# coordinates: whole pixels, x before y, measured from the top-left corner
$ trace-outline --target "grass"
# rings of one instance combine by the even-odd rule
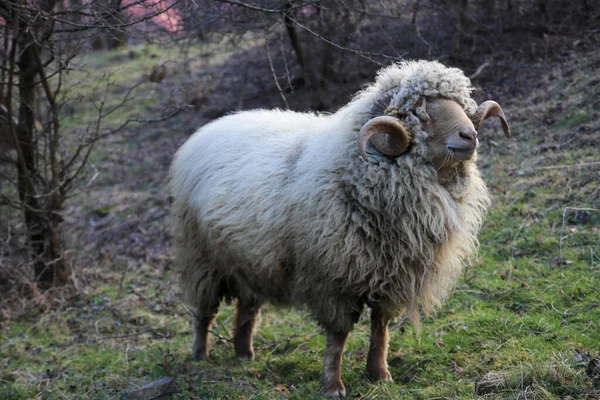
[[[224,63],[230,55],[261,42],[261,38],[255,38],[251,33],[247,33],[239,46],[234,46],[224,39],[222,43],[198,44],[186,47],[186,52],[176,46],[163,46],[148,44],[131,47],[127,46],[110,52],[93,52],[74,59],[59,102],[66,104],[61,124],[65,133],[80,133],[96,129],[96,123],[101,115],[101,133],[114,129],[122,125],[124,121],[131,120],[134,126],[137,120],[156,119],[165,113],[165,107],[169,105],[171,112],[183,102],[188,91],[206,90],[212,80],[208,80],[201,76],[194,76],[197,71],[210,66]],[[153,69],[163,64],[166,68],[166,80],[158,82],[150,82],[150,76]]]
[[[592,106],[594,100],[581,94],[593,75],[585,72],[593,65],[594,57],[574,71],[564,65],[567,84],[549,90],[532,92],[530,98],[518,99],[508,112],[515,138],[508,144],[493,145],[485,139],[493,133],[485,131],[479,163],[495,199],[481,234],[479,258],[472,260],[443,309],[435,316],[424,318],[422,332],[418,334],[402,321],[392,324],[388,362],[395,384],[373,384],[363,372],[368,348],[368,313],[364,313],[349,341],[343,361],[343,377],[350,398],[392,398],[415,399],[448,398],[535,398],[540,399],[599,398],[598,383],[584,373],[589,357],[600,352],[600,297],[600,212],[597,165],[600,128],[598,113]],[[0,322],[0,398],[15,399],[44,398],[114,399],[166,375],[176,379],[172,398],[249,399],[317,399],[324,339],[318,326],[302,310],[265,307],[255,340],[257,359],[252,362],[235,360],[230,340],[233,320],[233,305],[223,304],[212,335],[212,360],[198,362],[191,360],[191,318],[182,304],[172,271],[152,258],[136,263],[117,259],[88,267],[89,281],[76,295],[65,300],[58,309],[43,313],[31,312],[14,320]],[[93,206],[100,218],[111,217],[120,222],[139,212],[113,202]],[[140,57],[123,62],[119,73],[134,81],[147,60],[158,49],[140,50]],[[95,66],[94,79],[104,76],[115,53],[94,55],[86,61]],[[112,154],[106,146],[96,155],[98,163]],[[79,122],[73,117],[62,125],[76,127]],[[145,167],[128,171],[133,175],[145,174]],[[135,111],[126,107],[116,121]],[[79,199],[94,203],[92,194]],[[554,122],[544,123],[550,113]]]

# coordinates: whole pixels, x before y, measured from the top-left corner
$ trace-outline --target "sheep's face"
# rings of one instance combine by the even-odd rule
[[[461,106],[453,100],[438,98],[425,103],[425,110],[430,119],[422,122],[422,129],[429,133],[425,148],[425,157],[435,165],[438,170],[444,167],[453,167],[460,163],[475,160],[478,143],[477,131],[485,119],[492,116],[496,116],[500,119],[505,136],[510,139],[510,129],[502,109],[497,102],[489,100],[480,104],[473,116],[469,118]],[[413,140],[412,133],[407,130],[399,118],[391,115],[382,115],[376,116],[389,101],[390,94],[386,92],[377,100],[371,112],[371,118],[364,124],[359,133],[357,143],[359,151],[365,161],[369,161],[366,150],[369,140],[380,153],[392,157],[398,157],[410,151]]]
[[[439,169],[443,167],[452,167],[461,162],[470,161],[476,159],[476,150],[479,143],[477,137],[477,132],[473,123],[459,104],[451,100],[443,99],[437,99],[428,103],[426,109],[431,120],[422,123],[424,131],[430,133],[427,142],[427,158]]]

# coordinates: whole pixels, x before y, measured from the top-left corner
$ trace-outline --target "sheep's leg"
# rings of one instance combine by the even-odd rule
[[[368,354],[366,367],[368,375],[370,378],[376,381],[393,381],[392,377],[387,368],[387,354],[389,337],[388,334],[388,325],[389,319],[385,317],[379,308],[373,308],[371,314],[371,327],[370,346]]]
[[[338,398],[340,397],[344,398],[346,395],[345,387],[341,379],[341,366],[342,356],[349,333],[350,332],[336,332],[328,330],[327,333],[326,344],[326,348],[324,353],[322,375],[321,379],[323,386],[323,394],[328,397]]]
[[[197,297],[197,304],[194,327],[195,335],[193,350],[193,357],[196,359],[208,359],[210,349],[208,335],[215,318],[218,311],[220,300],[222,293],[219,288],[219,285],[216,285],[211,281],[204,283],[204,287],[214,289],[212,290],[202,290]]]
[[[210,347],[208,337],[208,333],[213,323],[218,310],[218,306],[208,312],[202,313],[195,316],[194,329],[195,335],[193,349],[193,357],[198,360],[203,359],[208,359]]]
[[[260,304],[254,303],[248,304],[239,299],[238,300],[236,311],[234,346],[237,358],[253,360],[254,356],[254,351],[252,342],[254,330],[260,308]]]

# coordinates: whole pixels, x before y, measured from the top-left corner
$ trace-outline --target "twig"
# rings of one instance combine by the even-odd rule
[[[162,334],[157,331],[153,329],[149,329],[143,331],[130,334],[116,335],[112,335],[100,337],[94,339],[90,338],[90,340],[96,341],[100,341],[121,339],[125,339],[140,336],[146,334],[152,334],[155,336],[162,338],[169,338],[180,335],[186,334],[186,335],[191,333],[190,331],[174,332],[169,331],[168,335]]]
[[[600,161],[598,162],[593,162],[577,164],[562,165],[554,166],[539,167],[528,169],[529,170],[542,170],[559,169],[575,167],[586,167],[591,166],[600,165]]]
[[[246,3],[236,0],[216,0],[222,3],[225,3],[238,6],[252,10],[261,12],[263,13],[278,14],[282,12],[282,10],[278,8],[268,8]],[[290,6],[290,10],[295,9],[301,8],[312,4],[319,3],[323,0],[310,0],[312,1],[307,1],[300,4]]]
[[[120,281],[119,284],[118,297],[121,298],[122,294],[124,281],[128,268],[126,265],[121,275]]]
[[[563,235],[565,223],[565,218],[567,211],[568,207],[565,207],[563,211],[562,220],[562,224],[559,239],[559,260],[562,260],[562,245]]]
[[[218,339],[231,343],[233,342],[233,339],[227,330],[220,321],[217,320],[216,323],[224,330],[228,337],[224,337],[212,330],[208,330],[208,332],[217,337]],[[195,312],[186,305],[184,303],[178,302],[179,305],[190,315],[195,319],[199,319]]]
[[[512,241],[511,246],[512,251],[511,252],[511,256],[514,257],[514,246],[516,242],[516,241],[529,217],[527,217],[521,224],[519,228]]]
[[[112,335],[101,337],[93,340],[98,341],[102,341],[109,340],[122,339],[140,336],[144,334],[151,333],[153,333],[153,330],[147,330],[143,331],[131,334],[116,335]]]
[[[223,329],[229,339],[224,339],[227,340],[228,342],[232,342],[233,340],[233,339],[229,332],[226,328],[221,321],[218,320],[216,321],[220,328]],[[222,338],[221,336],[214,334],[220,338]],[[212,332],[211,332],[211,333],[215,334]]]
[[[432,47],[424,38],[421,34],[420,30],[417,24],[415,24],[415,28],[417,35],[418,38],[427,46],[428,50],[428,56],[431,56],[432,51]]]
[[[102,22],[88,24],[76,23],[72,21],[63,19],[56,17],[56,14],[43,16],[46,20],[50,19],[53,21],[58,22],[66,26],[71,26],[74,28],[57,29],[55,33],[63,33],[87,31],[91,29],[109,29],[123,32],[125,28],[126,28],[151,19],[162,14],[167,13],[179,3],[179,0],[172,3],[166,7],[147,14],[141,17],[128,22],[122,22],[110,25],[98,14],[88,15],[91,17],[96,17]],[[135,1],[128,6],[139,4],[139,1]]]
[[[404,54],[396,56],[391,56],[383,53],[367,52],[357,49],[346,47],[332,41],[319,34],[308,27],[302,24],[297,20],[291,17],[290,18],[296,25],[305,30],[314,36],[336,48],[340,50],[347,51],[353,53],[374,63],[383,67],[385,64],[378,61],[373,58],[373,57],[377,56],[392,60],[397,60],[402,58]]]
[[[270,69],[272,73],[274,81],[281,97],[287,109],[289,110],[289,105],[281,87],[278,80],[276,72],[274,68],[269,46],[268,41],[269,40],[265,40],[265,46],[267,51],[267,55],[269,62]]]
[[[216,337],[220,340],[231,343],[233,342],[233,339],[222,336],[216,332],[212,330],[207,330],[207,331]]]
[[[295,334],[287,337],[283,339],[270,342],[266,342],[262,343],[257,346],[258,347],[262,349],[267,349],[275,347],[282,343],[287,342],[289,343],[292,340],[298,338],[312,337],[317,336],[323,333],[323,331],[319,331],[319,332],[309,335]]]
[[[280,48],[282,55],[286,72],[286,76],[288,85],[289,86],[291,91],[293,92],[294,90],[293,85],[291,79],[291,74],[288,65],[287,58],[285,52],[283,38],[283,29],[280,29]]]
[[[98,170],[94,165],[95,164],[90,163],[90,166],[94,169],[95,173],[94,174],[91,178],[86,184],[86,186],[90,186],[96,179],[99,175],[99,171]]]
[[[482,73],[482,72],[486,67],[490,66],[490,63],[486,62],[485,63],[479,66],[475,72],[471,75],[469,77],[471,80],[475,78]]]

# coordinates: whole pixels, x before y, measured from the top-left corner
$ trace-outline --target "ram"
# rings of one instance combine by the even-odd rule
[[[439,305],[460,272],[464,259],[476,251],[478,231],[490,197],[476,167],[477,129],[488,116],[499,116],[506,136],[511,136],[502,108],[491,100],[478,106],[470,96],[472,86],[461,70],[430,61],[410,61],[392,65],[380,71],[374,83],[358,93],[350,103],[332,115],[260,110],[237,113],[209,123],[194,134],[177,153],[170,172],[176,240],[176,259],[186,300],[196,310],[194,357],[209,357],[208,332],[223,298],[237,299],[234,346],[237,357],[253,359],[252,337],[260,306],[267,302],[283,305],[304,305],[327,333],[322,372],[323,394],[334,397],[346,396],[341,376],[341,357],[349,334],[366,305],[371,309],[371,339],[366,365],[368,375],[375,380],[392,381],[387,365],[388,321],[405,312],[418,329],[419,312],[429,313]]]

